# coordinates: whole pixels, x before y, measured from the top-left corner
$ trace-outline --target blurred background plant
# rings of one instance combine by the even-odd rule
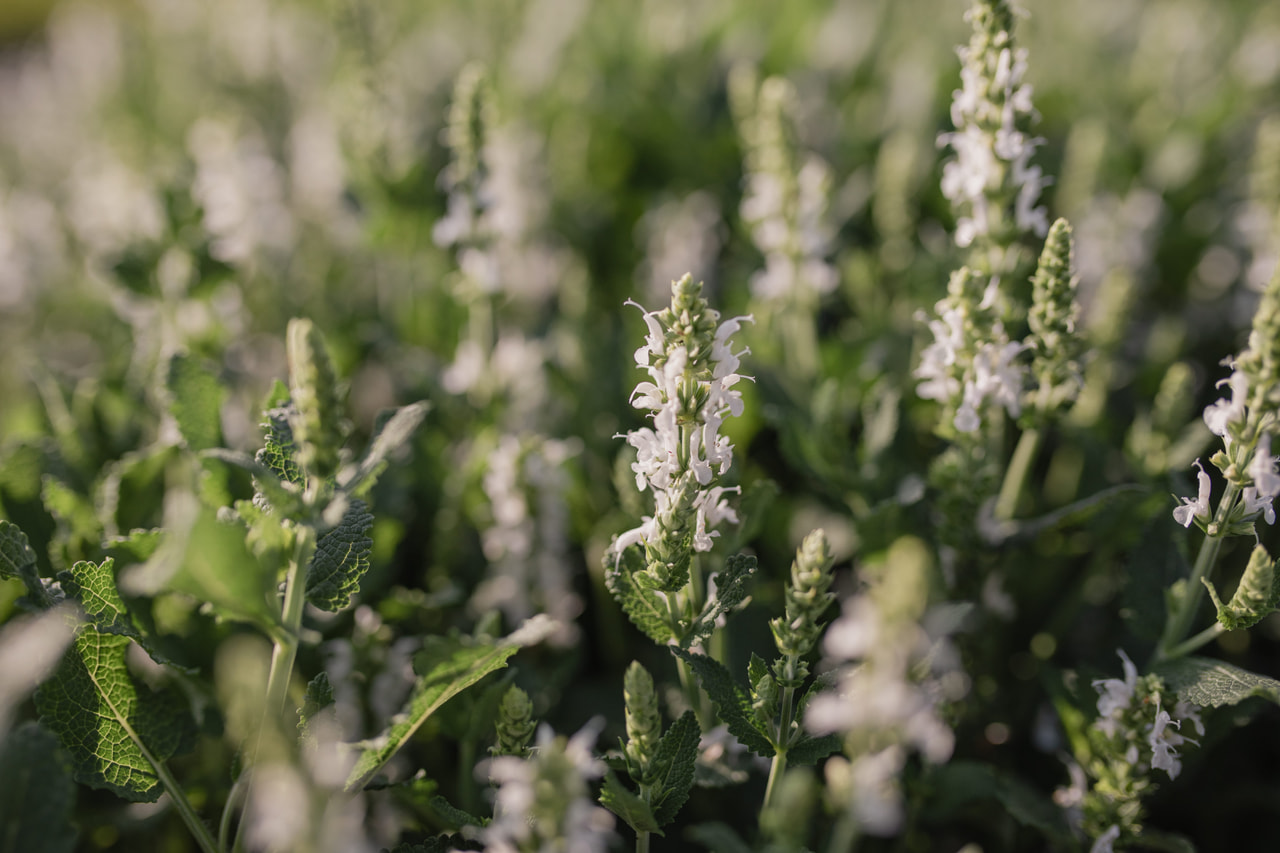
[[[895,756],[897,840],[864,840],[866,850],[1042,850],[1060,829],[1048,793],[1073,783],[1063,757],[1094,713],[1093,680],[1116,676],[1116,648],[1138,660],[1160,640],[1167,588],[1195,543],[1171,518],[1172,495],[1195,495],[1192,461],[1213,451],[1201,411],[1218,397],[1219,361],[1241,351],[1280,242],[1280,5],[1249,0],[1029,0],[1015,23],[1034,96],[1038,203],[1073,225],[1080,397],[1037,435],[1037,453],[1004,526],[947,531],[960,490],[927,476],[946,444],[938,403],[918,396],[915,371],[931,332],[916,316],[945,297],[951,272],[972,260],[953,240],[960,217],[941,188],[962,46],[971,40],[962,0],[709,0],[485,0],[423,3],[362,0],[6,0],[0,15],[0,511],[28,535],[41,579],[108,555],[113,538],[163,524],[168,494],[248,499],[253,486],[186,452],[219,446],[253,452],[271,383],[287,374],[285,326],[300,314],[322,329],[346,390],[350,447],[364,447],[392,406],[430,400],[429,422],[373,488],[372,554],[356,605],[335,614],[307,613],[297,675],[330,679],[336,732],[370,738],[402,707],[426,636],[501,637],[540,611],[561,624],[505,673],[449,702],[387,767],[397,785],[366,793],[332,842],[373,849],[463,827],[433,796],[479,814],[492,787],[473,768],[493,742],[492,721],[510,683],[528,692],[533,717],[568,735],[605,714],[601,751],[623,734],[622,675],[637,657],[653,675],[670,718],[679,717],[674,660],[632,628],[605,588],[602,558],[612,539],[647,513],[619,436],[646,423],[630,403],[638,325],[624,300],[661,306],[687,271],[723,317],[758,313],[742,331],[744,413],[722,425],[737,452],[726,485],[742,486],[742,525],[723,535],[722,554],[748,548],[760,561],[749,603],[707,650],[734,672],[775,653],[768,621],[782,613],[795,548],[813,528],[825,529],[840,601],[875,599],[883,571],[909,539],[934,601],[953,589],[957,541],[990,582],[964,593],[983,608],[983,631],[949,636],[970,690],[937,706],[956,734],[949,766]],[[1262,845],[1278,836],[1278,709],[1257,698],[1206,714],[1209,734],[1146,803],[1148,822],[1210,851]],[[221,809],[244,716],[240,675],[266,663],[260,639],[181,595],[127,596],[130,605],[184,665],[217,679],[157,674],[144,655],[130,661],[144,677],[177,683],[197,713],[199,748],[174,760],[194,808]],[[73,812],[81,849],[195,849],[175,812],[81,787]],[[716,823],[733,817],[742,789],[698,786],[660,845],[732,845]],[[1280,622],[1273,614],[1251,631],[1221,632],[1207,653],[1261,674],[1280,677]],[[59,632],[20,613],[21,581],[0,580],[1,642]],[[319,798],[335,784],[313,757],[278,775],[281,801]],[[728,747],[699,773],[764,790],[766,773]],[[217,385],[198,438],[173,391],[194,375]],[[989,406],[983,451],[1007,461],[1017,443],[1013,420]],[[780,847],[822,845],[772,815],[750,839]],[[778,790],[778,801],[823,809],[801,767]],[[19,679],[3,698],[15,728],[32,715]],[[1227,575],[1243,573],[1249,550],[1228,542],[1218,559]],[[260,847],[288,849],[291,827],[265,828]],[[1007,276],[1011,302],[1031,304],[1029,278]],[[854,654],[837,654],[821,668],[845,673]]]

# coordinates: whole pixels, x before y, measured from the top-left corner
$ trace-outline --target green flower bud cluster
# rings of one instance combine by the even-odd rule
[[[1280,575],[1276,570],[1276,561],[1272,559],[1263,546],[1257,545],[1233,595],[1229,602],[1224,605],[1213,585],[1205,577],[1201,578],[1216,608],[1219,623],[1228,630],[1246,629],[1255,625],[1276,610],[1280,602]]]
[[[824,531],[818,528],[806,536],[792,564],[790,582],[785,589],[785,616],[771,620],[770,627],[778,650],[784,656],[783,669],[775,674],[785,686],[798,686],[808,673],[807,665],[801,659],[811,651],[827,624],[821,618],[835,597],[829,590],[833,577],[831,570],[833,559]]]
[[[1031,373],[1040,383],[1033,399],[1037,416],[1046,417],[1075,400],[1083,380],[1077,360],[1082,344],[1075,330],[1080,308],[1075,296],[1077,282],[1072,273],[1072,231],[1065,219],[1057,219],[1050,229],[1035,273],[1032,278],[1032,303],[1028,318],[1030,333],[1026,342],[1032,353]]]
[[[290,321],[287,331],[287,354],[290,382],[290,393],[294,411],[290,420],[293,438],[298,448],[297,460],[309,478],[322,482],[335,474],[339,464],[339,451],[343,442],[343,408],[338,397],[336,373],[321,332],[307,319],[297,318]]]
[[[481,63],[473,63],[464,67],[457,77],[444,135],[444,141],[451,154],[451,162],[444,175],[444,181],[448,189],[466,187],[475,196],[485,177],[485,169],[482,154],[488,127],[493,124],[493,100],[486,71]]]
[[[528,751],[528,746],[536,727],[537,722],[533,716],[533,707],[527,692],[513,685],[504,694],[495,724],[496,734],[496,743],[489,750],[490,754],[496,756],[502,755],[524,757]]]
[[[1248,379],[1248,405],[1251,423],[1260,431],[1269,429],[1274,431],[1280,412],[1280,268],[1278,268],[1263,294],[1254,316],[1247,348],[1240,355],[1235,368]]]
[[[662,735],[662,723],[653,680],[649,672],[637,661],[633,661],[624,675],[624,697],[627,740],[624,749],[628,764],[628,771],[633,778],[639,780],[645,779]]]

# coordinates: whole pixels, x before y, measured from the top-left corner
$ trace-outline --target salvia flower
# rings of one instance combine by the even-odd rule
[[[594,803],[588,783],[604,775],[605,767],[591,752],[599,729],[590,724],[571,738],[557,737],[545,723],[538,730],[536,742],[528,757],[500,756],[485,762],[481,768],[498,787],[495,799],[495,818],[480,834],[488,853],[604,853],[613,837],[614,816]]]
[[[625,436],[638,455],[632,467],[638,490],[653,492],[656,511],[639,526],[619,536],[613,546],[615,554],[637,543],[645,548],[650,568],[663,575],[687,563],[689,545],[696,552],[710,551],[718,524],[738,520],[723,494],[733,489],[718,484],[734,459],[732,443],[720,430],[725,418],[743,413],[742,394],[735,386],[743,377],[737,372],[746,349],[735,351],[730,338],[752,317],[738,317],[722,322],[701,296],[701,285],[687,275],[672,285],[672,306],[643,314],[647,329],[646,343],[635,352],[636,364],[647,371],[651,379],[637,384],[631,404],[649,412],[654,426],[635,429]]]
[[[1025,234],[1044,236],[1048,228],[1045,209],[1037,205],[1041,190],[1048,182],[1040,168],[1029,163],[1043,139],[1029,136],[1024,129],[1037,118],[1031,102],[1032,87],[1023,81],[1027,66],[1027,52],[1013,45],[1013,10],[1005,0],[977,0],[966,14],[974,30],[969,45],[956,49],[963,64],[961,72],[962,88],[955,91],[950,114],[956,131],[939,136],[939,144],[950,146],[957,156],[943,167],[942,190],[958,214],[955,241],[961,248],[972,246],[993,249],[991,270],[998,273],[1003,267],[1003,249]]]
[[[1198,493],[1195,499],[1185,497],[1180,499],[1183,504],[1174,510],[1174,519],[1183,526],[1189,528],[1194,520],[1198,518],[1207,521],[1210,516],[1209,502],[1211,491],[1211,481],[1209,476],[1204,470],[1199,460],[1194,463],[1198,469]]]

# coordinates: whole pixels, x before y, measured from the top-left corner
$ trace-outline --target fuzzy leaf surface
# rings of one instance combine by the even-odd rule
[[[369,535],[375,519],[363,501],[353,500],[347,508],[339,525],[319,538],[307,575],[306,590],[308,602],[327,612],[337,612],[350,605],[352,595],[358,592],[360,582],[369,567],[373,544]]]
[[[134,684],[125,665],[125,651],[130,641],[127,637],[100,633],[90,625],[82,631],[52,677],[36,693],[36,706],[43,724],[58,737],[71,758],[76,780],[93,787],[107,789],[132,802],[154,802],[163,790],[155,766],[191,745],[195,729],[183,703],[175,694],[153,692]]]
[[[404,710],[386,732],[362,750],[346,782],[346,790],[351,791],[363,788],[386,763],[443,704],[489,674],[503,668],[519,648],[516,643],[503,642],[495,644],[458,645],[443,653],[421,656],[414,664],[420,676]]]
[[[41,608],[46,608],[52,604],[47,591],[38,574],[36,554],[32,548],[26,535],[18,526],[6,520],[0,519],[0,579],[19,578],[27,588],[30,598]]]
[[[467,826],[484,827],[489,821],[471,814],[453,805],[444,797],[437,794],[428,801],[430,807],[446,824],[450,829],[459,830]]]
[[[599,800],[602,805],[626,822],[636,833],[649,832],[662,836],[660,825],[653,813],[651,806],[625,786],[614,773],[608,772],[605,776]]]
[[[75,849],[77,834],[73,822],[76,788],[65,753],[61,752],[56,737],[38,724],[29,722],[9,733],[0,750],[0,849],[8,853],[68,853]]]
[[[97,630],[103,633],[126,637],[138,643],[156,663],[173,664],[171,660],[158,649],[148,636],[141,632],[117,589],[113,559],[109,557],[100,563],[81,561],[74,564],[70,570],[58,573],[58,579],[67,595],[78,601]]]
[[[721,719],[736,738],[752,752],[763,757],[773,757],[775,750],[766,733],[758,728],[748,692],[735,681],[729,671],[715,659],[671,646],[672,653],[684,660],[692,667],[702,686],[716,706]]]
[[[353,493],[362,493],[368,489],[384,467],[389,457],[410,440],[425,418],[430,406],[425,400],[397,409],[381,428],[371,443],[365,455],[355,467],[343,472],[338,479],[342,488]]]
[[[644,568],[641,548],[631,547],[624,550],[615,565],[607,552],[605,558],[605,575],[606,585],[613,597],[635,626],[656,643],[663,645],[673,638],[666,603],[657,591],[634,583],[635,574]]]
[[[672,822],[687,800],[695,779],[695,770],[701,733],[694,711],[687,711],[670,726],[659,742],[652,762],[654,818],[659,826],[664,826]]]
[[[1236,704],[1250,697],[1259,696],[1280,705],[1280,681],[1248,671],[1222,661],[1199,657],[1189,657],[1158,664],[1154,671],[1163,678],[1168,688],[1176,693],[1180,700],[1206,707],[1219,707]]]
[[[815,737],[803,737],[790,748],[787,754],[788,764],[792,766],[806,766],[813,765],[841,749],[843,744],[839,736],[832,734]]]
[[[170,397],[170,410],[188,447],[194,452],[222,445],[220,415],[226,393],[211,365],[200,359],[180,352],[171,357],[168,367],[167,384]]]
[[[745,601],[748,582],[757,569],[757,559],[754,555],[735,554],[727,558],[724,570],[716,574],[716,596],[705,604],[692,629],[681,644],[686,649],[709,638],[715,631],[717,619],[732,612]]]

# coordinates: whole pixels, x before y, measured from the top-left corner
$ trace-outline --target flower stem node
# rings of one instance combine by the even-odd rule
[[[1226,630],[1237,630],[1252,627],[1276,610],[1280,602],[1280,575],[1276,570],[1276,561],[1271,558],[1263,546],[1259,545],[1254,548],[1249,562],[1235,592],[1229,602],[1224,604],[1213,585],[1205,578],[1201,578],[1216,608],[1218,621]]]

